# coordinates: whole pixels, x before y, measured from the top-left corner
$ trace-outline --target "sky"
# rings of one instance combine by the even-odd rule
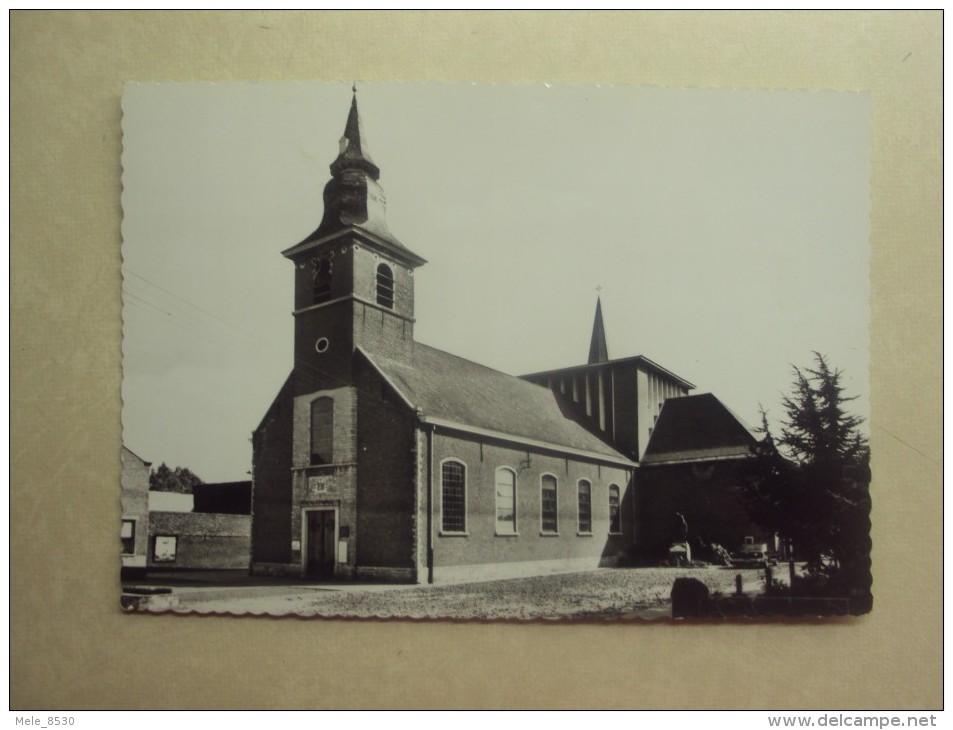
[[[416,340],[515,375],[585,363],[599,288],[611,359],[642,354],[716,396],[752,427],[763,405],[776,427],[797,365],[811,365],[816,350],[841,371],[853,413],[869,418],[869,334],[870,98],[859,93],[584,86],[358,84],[358,101],[366,146],[380,170],[390,231],[428,263],[416,271]],[[322,220],[322,194],[351,103],[351,85],[293,83],[129,84],[123,93],[123,443],[149,462],[188,467],[207,482],[249,479],[252,434],[291,368],[293,355],[293,268],[280,252],[303,240]]]

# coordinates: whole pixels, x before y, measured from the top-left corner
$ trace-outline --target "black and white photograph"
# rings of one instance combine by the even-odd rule
[[[479,620],[732,620],[859,615],[872,611],[869,416],[871,101],[867,93],[577,85],[380,84],[355,83],[128,83],[122,94],[122,353],[121,606],[126,612],[319,617]]]

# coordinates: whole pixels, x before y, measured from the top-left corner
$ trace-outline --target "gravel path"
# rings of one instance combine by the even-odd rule
[[[705,583],[711,592],[733,593],[735,575],[740,571],[744,576],[746,591],[760,590],[762,574],[756,570],[730,570],[712,567],[697,569],[652,568],[602,569],[589,572],[464,584],[366,589],[358,587],[344,590],[323,590],[305,587],[286,588],[267,595],[231,595],[219,599],[212,593],[175,593],[172,605],[157,602],[150,610],[196,611],[202,613],[213,613],[397,618],[498,619],[597,619],[627,617],[656,618],[670,615],[670,590],[675,577],[695,577]]]

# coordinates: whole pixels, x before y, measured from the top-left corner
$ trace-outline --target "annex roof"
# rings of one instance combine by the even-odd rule
[[[639,355],[630,357],[608,360],[601,362],[591,363],[538,372],[522,375],[520,378],[538,380],[547,376],[562,374],[589,369],[607,368],[619,365],[634,365],[655,373],[674,381],[689,390],[694,389],[695,385],[644,356]]]
[[[666,399],[642,459],[643,464],[701,461],[745,457],[751,454],[756,440],[745,424],[711,393]]]
[[[416,342],[412,357],[405,360],[396,360],[360,351],[408,404],[419,411],[422,420],[440,426],[522,442],[565,453],[594,457],[629,466],[635,465],[632,461],[574,420],[572,403],[544,387]]]

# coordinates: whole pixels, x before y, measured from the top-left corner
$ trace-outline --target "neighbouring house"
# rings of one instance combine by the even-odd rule
[[[655,528],[649,521],[672,521],[664,512],[681,504],[674,490],[648,510],[643,495],[661,492],[677,480],[653,476],[643,483],[645,461],[670,449],[664,437],[669,403],[699,403],[714,396],[688,396],[694,385],[643,356],[610,360],[598,302],[588,364],[517,378],[420,343],[414,337],[414,271],[426,263],[388,231],[379,170],[365,150],[355,94],[324,196],[324,215],[315,232],[283,252],[294,270],[294,367],[253,434],[251,572],[334,577],[362,577],[421,582],[538,574],[608,566],[632,559]],[[718,453],[716,463],[742,458],[750,444],[734,437],[740,422],[716,409],[696,411],[700,417],[713,417],[708,430],[729,429],[732,450]],[[706,470],[714,463],[700,458],[681,465]]]
[[[149,542],[149,477],[151,469],[151,463],[144,460],[125,446],[121,449],[122,470],[121,475],[121,527],[120,531],[121,551],[121,574],[125,577],[132,577],[146,571]]]

